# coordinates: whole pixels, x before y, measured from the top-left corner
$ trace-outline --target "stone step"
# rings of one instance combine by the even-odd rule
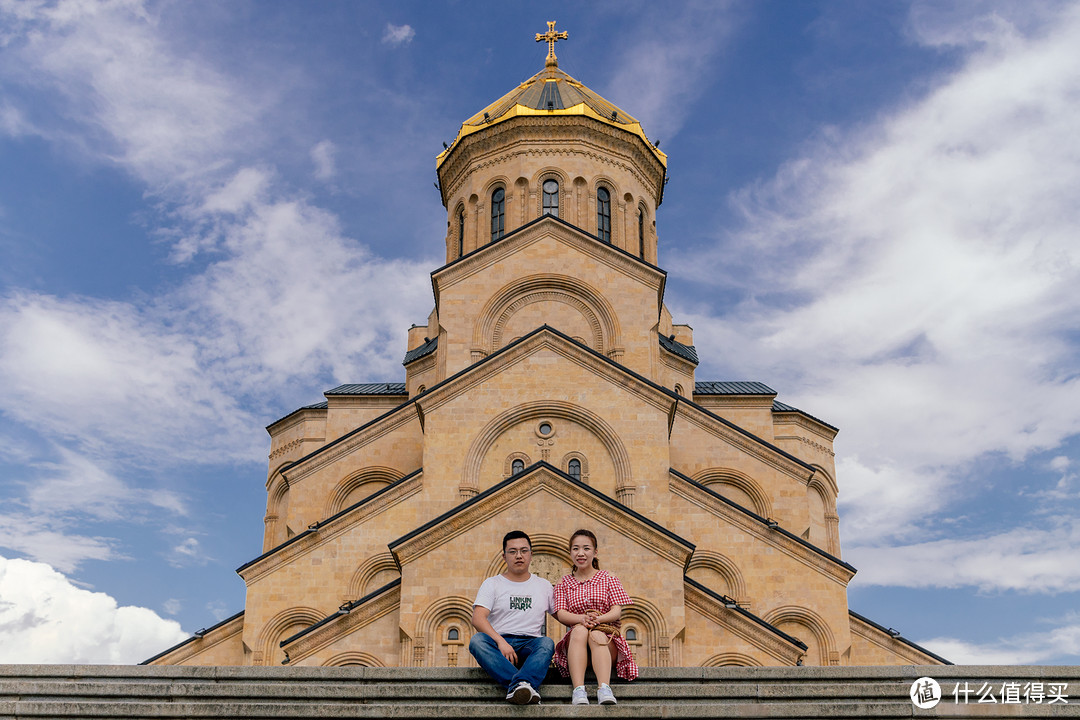
[[[13,665],[0,667],[0,718],[186,718],[242,720],[249,718],[419,718],[574,717],[753,718],[1080,717],[1080,667],[985,666],[778,668],[645,668],[635,683],[614,683],[618,706],[570,706],[570,684],[553,674],[542,689],[546,703],[540,706],[512,707],[481,670],[442,668],[307,668]],[[1022,704],[1004,704],[1000,692],[1003,683],[1063,684],[1078,695],[1067,703],[1037,704],[1020,699]],[[936,708],[924,711],[913,706],[908,694],[913,680],[923,676],[935,677],[946,695]],[[958,683],[971,689],[968,703],[956,703],[951,695]],[[997,704],[977,702],[984,683],[991,688]]]

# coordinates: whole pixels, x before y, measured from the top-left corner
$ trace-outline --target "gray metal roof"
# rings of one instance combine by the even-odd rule
[[[694,390],[695,395],[777,395],[776,391],[763,383],[754,381],[697,381]]]
[[[792,412],[801,414],[834,430],[838,430],[839,429],[825,421],[797,408],[775,400],[774,399],[772,407],[772,412]]]
[[[406,395],[406,386],[404,382],[383,382],[381,383],[351,384],[343,384],[323,393],[328,396],[333,395]]]
[[[426,342],[416,348],[407,352],[401,364],[406,365],[435,351],[438,344],[438,336],[427,340]]]
[[[665,349],[697,365],[699,363],[695,347],[691,345],[687,345],[677,342],[673,338],[667,337],[661,334],[658,334],[660,345]]]

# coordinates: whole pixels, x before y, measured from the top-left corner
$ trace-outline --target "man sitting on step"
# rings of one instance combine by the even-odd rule
[[[543,634],[547,614],[554,614],[553,586],[546,579],[531,574],[529,569],[532,558],[531,541],[525,532],[514,530],[503,537],[503,556],[508,569],[503,574],[486,579],[480,587],[473,608],[472,623],[477,632],[471,637],[469,649],[479,665],[494,679],[507,689],[506,700],[516,704],[540,703],[538,689],[546,676],[554,650],[554,642]]]

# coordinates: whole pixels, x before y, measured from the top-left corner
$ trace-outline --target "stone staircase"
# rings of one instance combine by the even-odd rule
[[[312,668],[31,665],[0,665],[0,718],[188,718],[242,720],[249,718],[483,718],[524,717],[571,718],[721,718],[1080,717],[1080,667],[1022,666],[798,667],[778,668],[644,668],[637,682],[614,684],[618,706],[570,706],[570,684],[552,675],[542,689],[546,701],[541,706],[510,706],[481,670],[449,668]],[[944,697],[934,709],[917,709],[908,696],[912,681],[927,675],[939,681]],[[1003,702],[1002,686],[1018,682],[1019,703]],[[1022,691],[1027,683],[1042,683],[1043,703],[1035,704],[1031,686],[1026,700]],[[956,703],[953,693],[958,684],[971,690],[967,703]],[[1049,704],[1052,683],[1069,702]],[[978,702],[988,688],[997,703]]]

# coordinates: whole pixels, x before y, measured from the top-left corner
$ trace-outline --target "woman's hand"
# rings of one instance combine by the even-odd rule
[[[596,626],[598,623],[599,612],[595,610],[590,609],[583,614],[581,624],[590,629]]]

